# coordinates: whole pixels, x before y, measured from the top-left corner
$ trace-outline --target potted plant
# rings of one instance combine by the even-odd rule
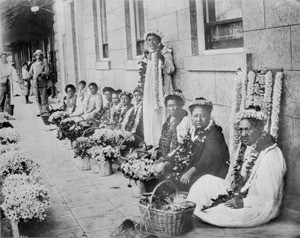
[[[75,157],[80,156],[82,160],[82,170],[91,170],[91,164],[90,155],[88,152],[89,149],[96,145],[95,143],[88,138],[84,137],[80,137],[75,140],[73,147],[75,153]]]

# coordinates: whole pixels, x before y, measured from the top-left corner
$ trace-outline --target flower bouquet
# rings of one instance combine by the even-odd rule
[[[70,114],[64,111],[57,111],[53,113],[52,113],[50,117],[49,118],[49,123],[54,124],[58,126],[59,126],[59,123],[64,119],[70,117]]]
[[[91,148],[88,152],[91,156],[91,159],[95,161],[100,169],[100,171],[99,171],[101,176],[108,176],[112,174],[112,163],[117,159],[118,155],[117,151],[111,146],[109,145],[107,146],[95,146]]]
[[[75,129],[74,126],[76,123],[82,120],[80,117],[67,117],[69,118],[62,119],[60,123],[59,122],[59,126],[60,128],[62,133],[62,137],[58,138],[61,139],[61,140],[66,138],[70,140],[71,142],[78,138],[78,133],[73,129]]]
[[[33,171],[38,169],[41,166],[31,161],[33,160],[29,159],[25,153],[21,151],[8,151],[1,156],[1,160],[5,161],[5,163],[0,169],[0,176],[3,180],[4,179],[9,175],[14,174],[24,174],[28,175],[32,173]]]
[[[4,145],[9,144],[17,143],[21,141],[21,137],[17,130],[13,128],[2,128],[0,131],[0,144]]]
[[[126,131],[119,130],[115,130],[104,128],[94,131],[96,132],[89,138],[93,141],[98,145],[107,146],[105,145],[110,145],[115,148],[116,147],[120,145],[123,140],[131,136],[131,133]],[[133,139],[134,141],[134,136]]]
[[[80,137],[76,139],[73,145],[73,148],[75,153],[75,157],[80,156],[81,156],[82,162],[82,170],[90,170],[91,168],[91,164],[89,150],[90,149],[94,146],[96,145],[93,141],[88,138],[84,137]]]
[[[49,194],[45,186],[41,185],[37,181],[33,176],[29,176],[25,174],[16,174],[10,175],[4,180],[2,191],[3,195],[3,202],[0,207],[2,208],[6,217],[11,221],[13,230],[13,237],[19,237],[18,223],[21,221],[27,221],[30,219],[37,218],[43,221],[46,216],[45,212],[47,211],[50,205],[50,199]]]

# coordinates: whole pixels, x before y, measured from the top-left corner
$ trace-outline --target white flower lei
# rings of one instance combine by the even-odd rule
[[[245,107],[247,107],[252,104],[253,100],[254,88],[255,77],[256,77],[255,73],[252,71],[251,70],[248,74],[248,78],[247,93],[246,101],[245,103]]]
[[[247,94],[246,96],[247,92],[247,87],[248,81],[246,75],[245,75],[241,83],[242,83],[241,94],[241,102],[239,110],[241,110],[245,109],[246,98]]]
[[[281,72],[277,72],[275,79],[273,97],[273,101],[271,119],[270,133],[276,140],[278,136],[278,124],[279,120],[280,104],[281,99],[282,83],[283,73]]]
[[[271,71],[268,71],[265,75],[265,91],[263,105],[264,111],[267,113],[268,117],[267,122],[265,126],[265,131],[269,132],[270,117],[271,113],[272,101],[272,93],[273,87],[272,89],[273,83],[273,75]]]
[[[243,81],[245,81],[245,79],[246,75],[241,71],[238,71],[236,77],[235,90],[233,90],[233,96],[231,112],[230,116],[230,120],[231,122],[234,121],[235,116],[238,111],[240,110],[242,98],[241,90],[242,90]],[[230,126],[230,144],[229,146],[231,154],[233,154],[232,152],[236,150],[238,144],[239,138],[239,136],[235,128],[233,123],[231,123]]]
[[[45,212],[47,211],[50,205],[50,199],[49,194],[46,188],[42,185],[37,182],[36,178],[23,174],[9,175],[4,181],[2,190],[4,199],[1,205],[5,215],[9,220],[13,222],[17,222],[21,219],[28,220],[28,219],[37,218],[43,221],[46,216]]]
[[[0,144],[3,143],[17,143],[21,141],[22,139],[22,138],[18,132],[15,128],[2,128],[0,131]]]
[[[153,59],[154,61],[154,71],[155,69],[154,75],[155,79],[154,80],[155,88],[154,92],[155,96],[155,110],[159,110],[158,109],[163,107],[164,95],[162,80],[161,81],[159,77],[161,74],[159,64],[159,60],[157,55],[158,55],[157,51],[153,53],[154,57]]]

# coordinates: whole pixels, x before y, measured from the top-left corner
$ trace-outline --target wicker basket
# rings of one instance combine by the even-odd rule
[[[165,211],[156,209],[151,207],[152,201],[155,194],[157,190],[161,185],[166,184],[170,185],[176,189],[176,194],[178,194],[178,188],[172,181],[166,180],[159,183],[154,189],[151,195],[149,205],[147,206],[139,204],[139,208],[142,214],[143,222],[145,226],[149,232],[156,233],[162,235],[173,236],[177,236],[187,232],[190,227],[192,215],[194,211],[196,204],[190,202],[191,206],[185,210],[179,211]]]

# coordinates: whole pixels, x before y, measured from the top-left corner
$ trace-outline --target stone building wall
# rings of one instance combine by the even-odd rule
[[[164,33],[163,43],[173,47],[176,70],[174,77],[176,87],[183,91],[187,99],[187,105],[195,96],[202,96],[214,102],[214,116],[217,123],[223,127],[227,143],[229,135],[229,117],[236,70],[258,69],[262,67],[273,69],[283,69],[285,75],[280,128],[280,144],[288,165],[288,173],[286,178],[285,205],[285,212],[295,218],[300,214],[300,206],[297,200],[300,194],[300,180],[297,175],[300,171],[300,148],[300,112],[299,107],[300,75],[300,2],[295,0],[242,0],[243,6],[243,17],[244,45],[243,49],[237,49],[208,51],[204,49],[203,28],[203,9],[199,0],[144,0],[145,20],[145,29],[158,29]],[[125,90],[131,90],[137,85],[138,77],[138,58],[132,55],[132,45],[128,44],[131,40],[128,30],[130,25],[128,15],[128,5],[131,0],[106,0],[109,53],[109,59],[97,59],[96,52],[99,27],[95,22],[99,16],[95,10],[100,1],[94,0],[75,0],[75,17],[77,29],[82,27],[82,31],[77,31],[77,56],[79,63],[78,69],[79,79],[98,83],[101,87],[108,86]],[[65,36],[66,42],[64,50],[66,55],[65,66],[67,74],[62,74],[62,81],[74,83],[75,72],[74,63],[74,47],[71,36],[70,1],[65,1]]]

